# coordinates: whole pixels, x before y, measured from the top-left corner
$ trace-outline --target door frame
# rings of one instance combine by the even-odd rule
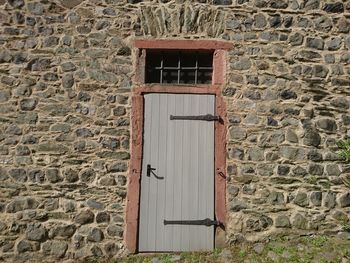
[[[196,40],[136,40],[134,45],[137,49],[136,54],[136,63],[133,94],[131,100],[131,155],[127,191],[126,204],[124,240],[127,248],[130,253],[137,253],[138,243],[138,230],[141,176],[143,143],[144,105],[144,99],[143,95],[147,93],[165,93],[198,94],[215,95],[215,113],[221,117],[221,121],[215,122],[214,129],[215,136],[214,141],[215,148],[214,153],[215,180],[214,178],[215,197],[214,206],[216,219],[223,223],[223,228],[217,227],[216,230],[214,240],[220,235],[225,235],[226,223],[226,141],[227,123],[225,102],[222,96],[222,89],[225,83],[226,55],[226,50],[232,47],[231,43],[220,41]],[[144,84],[145,52],[146,48],[173,49],[201,49],[214,50],[213,67],[213,79],[212,84],[206,85],[176,85]]]

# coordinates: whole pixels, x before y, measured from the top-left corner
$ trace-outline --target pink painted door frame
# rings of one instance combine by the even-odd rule
[[[206,40],[136,40],[134,44],[135,48],[138,48],[132,100],[132,114],[131,150],[130,170],[128,181],[126,211],[126,215],[125,219],[126,227],[124,238],[128,251],[132,253],[137,252],[140,186],[143,138],[143,113],[144,105],[143,94],[148,93],[177,93],[200,94],[215,94],[216,114],[222,117],[223,122],[215,122],[215,218],[226,225],[226,135],[227,128],[226,109],[222,93],[222,86],[225,84],[226,50],[231,48],[233,44],[225,42]],[[184,85],[178,86],[168,86],[156,84],[144,84],[145,52],[147,48],[158,49],[173,49],[214,50],[213,67],[213,80],[211,85],[206,85],[188,86]]]

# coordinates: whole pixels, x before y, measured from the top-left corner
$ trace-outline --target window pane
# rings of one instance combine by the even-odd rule
[[[194,52],[182,51],[180,56],[181,60],[181,67],[195,67],[196,65],[196,52]]]
[[[178,83],[178,70],[164,70],[163,73],[163,83]]]
[[[198,78],[197,83],[200,84],[210,84],[212,80],[212,70],[199,70],[198,73]]]
[[[197,83],[195,81],[195,70],[182,70],[180,76],[180,83],[184,83],[193,84]]]
[[[164,67],[178,67],[179,57],[179,52],[175,51],[170,51],[172,52],[165,52],[163,58],[164,58],[163,63],[164,63]]]
[[[160,70],[152,69],[148,69],[146,72],[146,83],[160,83]]]

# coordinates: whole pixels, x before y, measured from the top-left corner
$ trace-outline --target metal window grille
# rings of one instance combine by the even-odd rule
[[[175,84],[210,84],[212,80],[213,62],[213,51],[169,51],[147,50],[146,57],[146,83]]]

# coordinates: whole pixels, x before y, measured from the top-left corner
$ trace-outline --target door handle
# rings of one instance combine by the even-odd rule
[[[164,177],[161,177],[157,175],[154,171],[156,170],[156,168],[152,168],[150,164],[147,164],[147,167],[146,176],[150,177],[152,173],[152,176],[153,174],[155,178],[160,179],[164,179]]]

